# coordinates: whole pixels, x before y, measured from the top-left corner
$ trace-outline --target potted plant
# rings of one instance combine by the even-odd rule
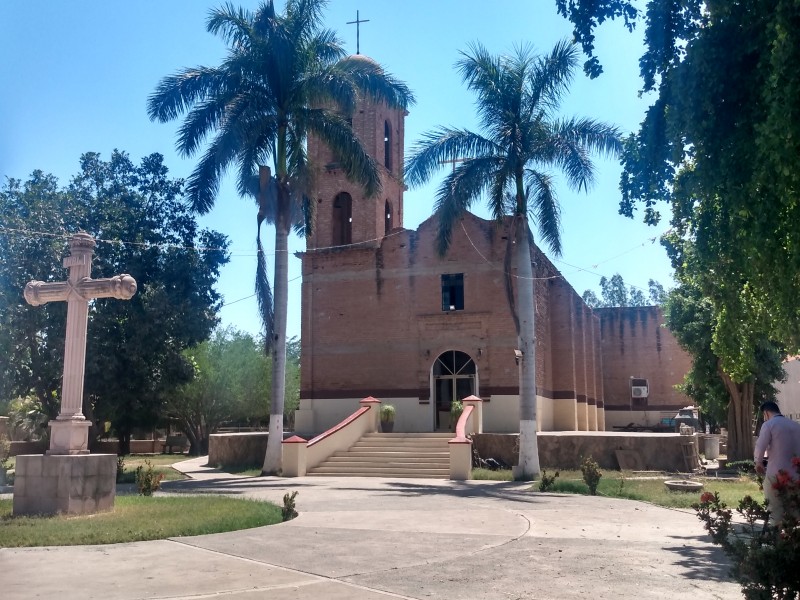
[[[387,433],[391,433],[393,430],[396,410],[394,406],[390,404],[382,404],[380,410],[380,419],[382,432]]]
[[[462,413],[464,408],[463,403],[459,400],[455,400],[451,403],[450,414],[450,425],[451,431],[455,431],[458,421]]]

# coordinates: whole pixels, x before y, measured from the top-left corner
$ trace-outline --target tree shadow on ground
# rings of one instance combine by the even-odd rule
[[[677,545],[665,546],[665,550],[672,552],[680,556],[676,563],[686,569],[686,578],[731,582],[735,581],[730,575],[731,563],[720,547],[713,545],[708,535],[699,535],[691,537],[681,536],[671,536],[675,541]]]

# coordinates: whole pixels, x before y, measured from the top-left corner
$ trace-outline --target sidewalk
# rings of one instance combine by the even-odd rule
[[[279,525],[223,534],[105,546],[22,549],[0,549],[3,600],[38,598],[118,600],[218,598],[236,600],[267,598],[276,600],[412,598],[467,599],[617,599],[668,598],[672,600],[741,599],[740,588],[727,577],[726,557],[711,543],[692,512],[670,510],[636,502],[596,497],[530,493],[530,484],[365,478],[250,478],[226,474],[204,467],[205,457],[176,464],[193,479],[163,485],[166,493],[224,493],[281,502],[284,492],[297,490],[298,518]]]

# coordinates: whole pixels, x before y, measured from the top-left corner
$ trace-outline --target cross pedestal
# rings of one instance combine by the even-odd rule
[[[136,293],[137,285],[133,278],[126,274],[100,279],[90,279],[91,261],[96,243],[88,233],[74,234],[70,240],[70,255],[65,258],[63,264],[69,271],[68,281],[62,282],[31,281],[27,284],[23,295],[29,304],[36,306],[54,301],[67,301],[67,311],[62,390],[59,416],[50,422],[50,446],[45,456],[29,455],[17,457],[13,507],[14,514],[52,514],[63,512],[74,514],[92,513],[113,508],[115,493],[116,455],[88,455],[88,431],[91,423],[86,420],[82,412],[88,314],[88,302],[95,298],[129,299]]]

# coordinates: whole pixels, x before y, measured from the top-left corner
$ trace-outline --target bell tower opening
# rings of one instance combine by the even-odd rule
[[[385,206],[385,234],[387,234],[392,230],[393,226],[393,221],[392,206],[390,202],[386,199]]]
[[[352,200],[351,195],[345,192],[340,192],[334,200],[332,212],[332,245],[347,245],[352,243]]]
[[[385,119],[384,124],[384,165],[389,172],[392,173],[392,141],[391,137],[392,131],[391,125],[389,121]]]

